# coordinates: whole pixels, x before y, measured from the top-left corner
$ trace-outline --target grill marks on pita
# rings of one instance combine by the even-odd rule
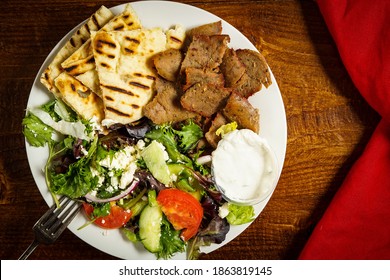
[[[55,87],[54,81],[63,71],[61,64],[63,62],[74,52],[83,44],[89,39],[91,31],[95,31],[105,24],[115,16],[110,10],[103,6],[95,12],[79,30],[74,34],[72,36],[59,51],[56,55],[52,61],[42,74],[40,80],[43,85],[58,98],[61,98],[61,94],[59,90]]]
[[[143,116],[143,107],[148,103],[155,92],[154,85],[157,75],[150,58],[155,54],[168,48],[172,49],[181,48],[185,39],[185,29],[178,24],[171,29],[167,30],[165,35],[159,28],[160,36],[165,36],[164,41],[157,39],[161,47],[154,49],[152,37],[157,34],[156,29],[150,34],[149,30],[143,29],[137,15],[129,3],[123,13],[113,18],[97,32],[91,32],[91,39],[86,42],[63,63],[62,67],[71,75],[101,97],[104,105],[104,119],[103,124],[119,123],[124,124],[135,121]],[[134,33],[125,33],[128,31],[134,31]],[[143,37],[142,33],[148,34]]]
[[[118,87],[112,86],[101,84],[101,88],[102,87],[109,90],[114,91],[132,96],[139,97],[139,95],[137,95],[132,92]],[[115,101],[114,100],[111,96],[107,95],[103,97],[103,98],[111,101]]]
[[[61,64],[89,39],[90,33],[99,29],[115,16],[113,15],[110,10],[103,6],[94,13],[80,29],[76,31],[55,56],[52,61],[42,74],[40,80],[43,85],[57,98],[62,100],[69,106],[85,119],[90,119],[94,116],[96,116],[99,122],[103,116],[103,108],[101,102],[94,93],[83,94],[86,90],[85,86],[83,85],[72,76],[64,74],[64,70]]]
[[[96,67],[92,48],[90,38],[86,42],[67,59],[60,65],[71,75],[73,76],[101,97],[102,95],[99,83],[98,75],[95,69]],[[104,31],[115,31],[134,30],[142,27],[141,22],[130,4],[127,4],[123,12],[120,14],[114,17],[100,29]]]
[[[92,119],[94,117],[100,121],[104,118],[103,103],[101,99],[80,82],[78,80],[74,79],[68,74],[66,72],[62,72],[55,80],[55,85],[59,90],[62,94],[62,100],[72,108],[76,112],[85,119],[88,120]]]
[[[50,65],[42,74],[41,81],[56,97],[60,98],[85,119],[97,118],[104,125],[132,123],[145,116],[157,124],[182,121],[191,118],[201,121],[206,132],[205,137],[212,147],[216,147],[220,138],[215,135],[215,131],[222,125],[235,120],[239,127],[259,132],[259,112],[246,99],[265,86],[272,84],[267,63],[260,53],[250,50],[234,50],[228,47],[230,36],[222,34],[222,25],[220,21],[193,28],[187,32],[179,25],[164,32],[160,28],[144,29],[129,3],[120,15],[115,16],[103,6],[75,33],[55,57]]]
[[[175,28],[170,29],[166,32],[167,40],[167,49],[179,49],[183,48],[184,44],[185,44],[186,32],[184,28],[180,25],[177,25],[173,27]]]
[[[152,62],[152,57],[156,54],[166,50],[167,41],[166,34],[159,28],[151,29],[140,29],[129,31],[113,31],[109,32],[101,31],[92,34],[92,46],[94,53],[95,61],[100,83],[105,110],[105,115],[106,123],[116,123],[127,124],[138,120],[144,116],[143,107],[151,100],[155,93],[155,89],[154,84],[157,74]]]
[[[102,123],[108,125],[114,123],[127,124],[138,120],[144,116],[144,106],[149,103],[155,94],[155,82],[158,75],[153,63],[153,57],[158,54],[163,52],[168,49],[173,50],[172,47],[176,48],[180,48],[184,41],[185,35],[185,30],[178,25],[173,28],[165,32],[160,28],[146,29],[141,28],[129,31],[127,30],[119,32],[115,31],[107,32],[103,30],[92,34],[92,47],[94,54],[96,69],[98,74],[102,97],[105,108],[105,121]]]

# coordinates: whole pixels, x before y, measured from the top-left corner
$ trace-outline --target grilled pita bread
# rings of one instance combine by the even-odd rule
[[[55,87],[54,81],[59,75],[63,70],[60,64],[64,61],[85,42],[90,38],[90,31],[97,31],[111,19],[115,16],[110,10],[103,6],[98,10],[97,10],[77,32],[75,32],[66,44],[61,48],[52,61],[42,74],[40,80],[43,85],[58,98],[61,98],[61,94],[59,90]]]
[[[167,39],[167,49],[181,49],[183,46],[185,41],[186,35],[186,31],[183,26],[179,25],[176,25],[173,29],[169,29],[166,33]]]
[[[61,64],[64,69],[69,74],[73,76],[101,97],[102,96],[99,84],[98,76],[95,69],[95,63],[90,38],[83,45]],[[141,22],[130,4],[127,4],[123,12],[112,19],[105,25],[103,26],[101,30],[106,31],[114,31],[133,30],[141,28]]]
[[[100,123],[104,117],[103,103],[101,99],[96,94],[92,92],[85,86],[80,82],[65,72],[62,72],[55,80],[55,85],[58,90],[62,93],[61,97],[63,101],[67,104],[78,114],[87,120],[90,120],[95,117],[97,122]]]
[[[165,50],[167,43],[166,35],[161,28],[156,28],[152,29],[140,29],[129,31],[114,31],[108,32],[104,31],[94,32],[91,35],[91,44],[93,49],[95,61],[101,87],[105,111],[105,118],[103,125],[109,125],[115,123],[127,124],[138,120],[143,117],[143,108],[152,98],[155,92],[154,85],[157,74],[153,66],[152,57],[156,54]]]

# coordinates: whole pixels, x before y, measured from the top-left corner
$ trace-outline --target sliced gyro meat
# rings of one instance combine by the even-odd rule
[[[185,92],[181,98],[181,103],[184,108],[190,111],[195,112],[199,114],[204,117],[210,117],[223,108],[224,108],[227,99],[231,93],[229,89],[213,84],[201,82],[194,85]]]
[[[184,56],[180,50],[176,49],[169,49],[167,50],[157,54],[153,57],[153,61],[159,75],[165,79],[169,81],[176,81],[177,78],[179,73],[180,68],[182,61],[184,58]]]
[[[222,111],[225,117],[231,121],[235,121],[238,124],[239,128],[245,128],[250,129],[258,134],[260,128],[259,125],[259,110],[253,107],[247,99],[241,96],[234,92],[233,92],[228,99],[226,105]]]

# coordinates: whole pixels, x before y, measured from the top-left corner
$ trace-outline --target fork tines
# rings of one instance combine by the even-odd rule
[[[81,206],[80,202],[76,201],[64,196],[59,199],[59,206],[54,205],[42,216],[34,226],[33,229],[42,233],[44,233],[44,235],[40,242],[48,244],[53,243],[65,229],[70,223],[77,214]]]
[[[33,227],[33,229],[35,236],[34,240],[20,257],[19,259],[22,260],[27,259],[31,253],[35,250],[39,243],[49,244],[54,243],[78,213],[81,207],[81,202],[73,200],[67,197],[63,196],[59,199],[59,207],[55,204],[39,219]]]

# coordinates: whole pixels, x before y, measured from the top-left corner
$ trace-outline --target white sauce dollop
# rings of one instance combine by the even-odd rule
[[[275,186],[277,175],[277,167],[275,155],[271,150],[265,139],[248,129],[235,130],[225,135],[219,142],[217,148],[212,154],[212,170],[215,182],[217,186],[227,200],[239,204],[245,204],[252,205],[260,202],[266,198],[272,191]]]

